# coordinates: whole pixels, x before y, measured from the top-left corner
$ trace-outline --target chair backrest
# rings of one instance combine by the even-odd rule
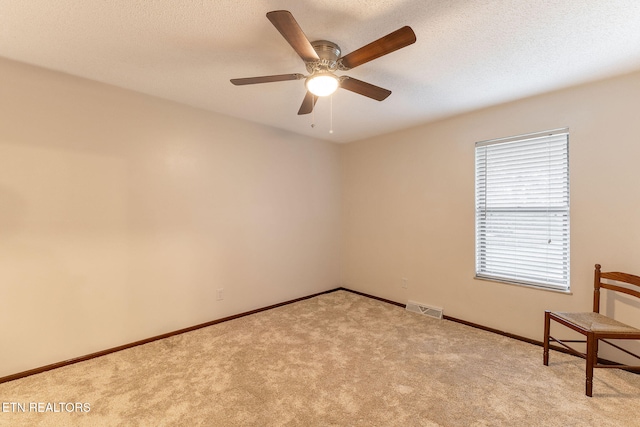
[[[601,266],[597,263],[595,266],[594,289],[594,312],[599,313],[600,305],[600,288],[604,288],[613,291],[620,292],[640,298],[640,277],[635,275],[618,272],[601,272]],[[612,280],[618,282],[624,282],[632,287],[624,287],[612,284],[604,283],[601,280],[603,279]],[[636,291],[635,287],[639,288]]]

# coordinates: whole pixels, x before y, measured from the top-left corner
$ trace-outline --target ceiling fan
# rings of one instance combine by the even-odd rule
[[[415,42],[416,38],[415,34],[409,26],[405,26],[342,57],[339,45],[326,40],[309,41],[290,12],[285,10],[267,12],[266,16],[292,47],[305,63],[307,71],[311,74],[306,76],[298,73],[245,78],[231,79],[231,83],[235,85],[244,85],[304,79],[307,91],[297,115],[311,113],[319,96],[327,96],[333,93],[339,87],[379,101],[386,99],[391,93],[391,91],[348,76],[336,76],[334,72],[348,70],[407,46]]]

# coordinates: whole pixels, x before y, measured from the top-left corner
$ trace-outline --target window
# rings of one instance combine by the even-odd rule
[[[569,254],[569,184],[568,161],[568,128],[545,132],[476,143],[476,277],[565,291],[569,290],[570,259]]]

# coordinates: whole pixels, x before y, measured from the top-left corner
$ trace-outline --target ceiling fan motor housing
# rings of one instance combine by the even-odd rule
[[[335,43],[325,40],[317,40],[310,43],[320,59],[317,61],[307,62],[306,64],[308,72],[313,73],[319,71],[333,71],[337,70],[339,66],[337,61],[341,53],[340,47]]]

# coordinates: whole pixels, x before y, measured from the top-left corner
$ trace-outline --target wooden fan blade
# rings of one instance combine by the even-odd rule
[[[342,65],[347,69],[351,69],[370,61],[412,44],[417,40],[414,32],[409,26],[405,26],[357,50],[352,52],[340,59]]]
[[[306,62],[320,60],[316,52],[296,21],[290,12],[285,10],[280,10],[276,11],[267,12],[266,16],[302,59]]]
[[[312,94],[311,92],[307,91],[307,92],[300,108],[297,115],[301,115],[308,114],[312,112],[316,102],[317,102],[318,97]]]
[[[293,80],[299,80],[305,77],[301,74],[287,74],[266,76],[232,79],[230,80],[232,84],[237,85],[244,85],[264,83],[284,81]]]
[[[385,99],[392,93],[391,91],[365,82],[360,80],[345,76],[341,82],[339,87],[353,92],[376,100],[381,101]]]

